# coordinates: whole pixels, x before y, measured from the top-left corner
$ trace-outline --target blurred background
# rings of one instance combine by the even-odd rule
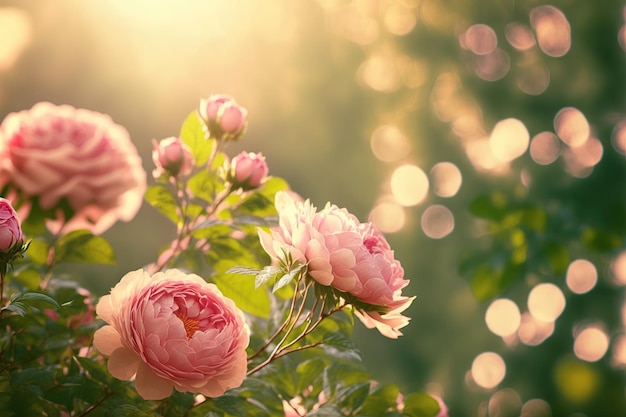
[[[383,383],[397,383],[403,392],[425,390],[444,397],[451,416],[510,417],[626,416],[626,300],[626,225],[625,4],[618,0],[587,2],[568,0],[312,0],[62,1],[0,0],[0,118],[45,100],[106,113],[128,129],[150,173],[151,140],[176,135],[185,116],[211,93],[229,94],[250,111],[247,137],[225,150],[232,156],[243,149],[265,154],[272,175],[285,178],[297,192],[321,208],[328,200],[349,210],[364,221],[369,218],[385,232],[411,283],[405,292],[418,297],[407,313],[413,320],[397,342],[356,325],[356,339],[368,368]],[[105,234],[116,250],[118,266],[78,267],[86,286],[98,294],[105,294],[125,273],[151,262],[175,232],[147,203],[133,222],[118,224]]]

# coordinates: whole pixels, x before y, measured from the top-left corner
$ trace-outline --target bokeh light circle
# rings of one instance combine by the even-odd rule
[[[483,24],[476,24],[471,26],[465,31],[461,44],[472,52],[477,55],[488,55],[495,51],[498,43],[496,33],[490,26]]]
[[[547,55],[554,57],[560,57],[566,54],[569,50],[571,46],[571,28],[569,23],[562,11],[553,6],[545,5],[532,9],[530,13],[530,19],[531,25],[535,31],[538,43],[541,50]]]
[[[369,215],[369,220],[373,222],[382,233],[394,233],[399,231],[404,227],[406,215],[403,207],[393,201],[382,201],[374,206]]]
[[[569,264],[566,274],[566,284],[571,291],[577,294],[583,294],[589,292],[597,284],[598,274],[596,268],[593,263],[585,259],[577,259]]]
[[[547,339],[554,331],[554,322],[546,322],[536,319],[533,315],[528,312],[522,313],[521,322],[517,335],[521,342],[529,346],[537,346]]]
[[[425,234],[432,239],[440,239],[450,234],[454,229],[454,217],[451,211],[446,207],[442,205],[432,205],[426,208],[421,217],[421,226]]]
[[[441,162],[436,164],[431,168],[430,175],[433,191],[438,197],[452,197],[456,195],[462,184],[462,176],[461,172],[457,166],[450,162]]]
[[[494,352],[483,352],[476,357],[473,362],[471,368],[471,374],[474,381],[477,385],[486,389],[491,389],[497,386],[504,379],[506,372],[506,365],[501,356]]]
[[[517,119],[513,118],[509,118],[500,121],[495,125],[489,140],[492,151],[497,159],[504,162],[508,162],[513,160],[524,154],[528,147],[530,139],[529,133],[524,123]]]
[[[409,153],[411,147],[407,138],[398,127],[391,125],[382,125],[375,130],[372,134],[370,141],[371,150],[376,158],[384,162],[393,162],[403,158]]]
[[[398,203],[403,206],[415,206],[424,200],[429,190],[429,182],[425,172],[416,165],[406,164],[395,169],[391,178],[391,190],[393,196]]]
[[[573,107],[565,107],[557,113],[554,119],[554,125],[555,131],[564,143],[572,147],[577,147],[583,145],[588,139],[591,133],[589,124],[583,113],[579,110]]]
[[[626,285],[626,250],[619,253],[611,263],[611,271],[614,279],[617,284],[622,285]]]
[[[595,362],[601,359],[607,352],[609,345],[609,338],[605,331],[599,325],[592,325],[587,327],[586,327],[575,335],[574,347],[573,347],[575,355],[580,359],[589,362]]]
[[[486,310],[485,321],[490,331],[498,336],[505,337],[515,333],[519,328],[521,321],[521,313],[516,303],[509,299],[501,298],[493,301]]]
[[[563,292],[555,285],[551,283],[542,283],[535,286],[530,292],[528,298],[528,310],[536,319],[546,322],[552,322],[556,320],[564,310],[566,302]]]
[[[534,136],[530,143],[529,151],[532,158],[537,164],[544,165],[548,165],[554,162],[560,154],[560,142],[556,136],[551,132],[544,131]]]

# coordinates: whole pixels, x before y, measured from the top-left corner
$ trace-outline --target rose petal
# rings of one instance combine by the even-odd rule
[[[147,364],[141,362],[137,370],[135,382],[136,389],[140,396],[146,400],[158,400],[163,399],[171,395],[173,386],[172,382],[158,376],[153,371]]]
[[[109,355],[118,348],[123,347],[120,337],[119,333],[111,326],[107,325],[100,328],[94,333],[94,337],[93,344],[96,349],[101,353],[105,355]]]
[[[107,363],[109,371],[114,377],[123,380],[130,380],[136,374],[141,358],[131,350],[125,347],[120,347],[111,353]]]

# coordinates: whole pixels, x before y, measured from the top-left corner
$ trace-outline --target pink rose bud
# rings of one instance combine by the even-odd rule
[[[200,115],[206,124],[212,137],[224,140],[237,140],[242,136],[247,126],[247,110],[238,104],[232,97],[224,95],[213,95],[205,100],[201,100],[200,107]]]
[[[152,158],[156,168],[153,172],[153,177],[158,178],[165,173],[175,176],[181,175],[188,175],[192,171],[194,163],[193,157],[190,149],[184,144],[180,138],[176,137],[171,137],[163,139],[159,142],[153,139],[153,145]]]
[[[95,331],[93,345],[100,353],[109,356],[107,367],[114,377],[123,380],[134,380],[138,394],[147,400],[159,400],[170,396],[173,391],[199,393],[207,397],[219,397],[227,390],[241,386],[247,371],[247,356],[246,351],[249,341],[249,329],[242,311],[213,284],[194,274],[187,274],[175,268],[152,275],[143,270],[128,272],[112,290],[110,294],[102,296],[96,308],[97,315],[108,324]]]
[[[17,245],[22,245],[23,241],[23,236],[20,223],[17,217],[17,214],[9,201],[0,197],[0,251],[7,251],[13,248]]]
[[[234,157],[231,163],[230,178],[236,188],[240,187],[246,190],[257,188],[265,181],[268,175],[268,167],[266,163],[265,158],[261,153],[249,153],[244,151]]]

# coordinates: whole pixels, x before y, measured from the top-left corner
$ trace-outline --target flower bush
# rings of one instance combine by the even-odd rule
[[[397,338],[410,319],[402,314],[416,298],[402,294],[409,281],[388,242],[371,222],[361,222],[347,210],[329,203],[320,211],[289,189],[287,182],[271,175],[262,153],[243,152],[231,158],[224,152],[228,143],[244,136],[248,111],[226,95],[213,95],[186,118],[178,135],[153,142],[154,183],[146,187],[146,174],[125,130],[105,115],[42,102],[29,111],[10,114],[0,126],[0,162],[3,197],[0,203],[0,405],[3,416],[159,416],[446,416],[446,408],[442,401],[425,393],[401,394],[398,386],[377,384],[360,362],[360,355],[351,338],[354,317],[390,338]],[[177,226],[174,238],[148,266],[127,273],[108,293],[97,297],[60,272],[58,266],[68,262],[114,264],[114,250],[100,234],[118,220],[131,220],[139,208],[140,196]],[[24,215],[21,223],[14,208]]]

